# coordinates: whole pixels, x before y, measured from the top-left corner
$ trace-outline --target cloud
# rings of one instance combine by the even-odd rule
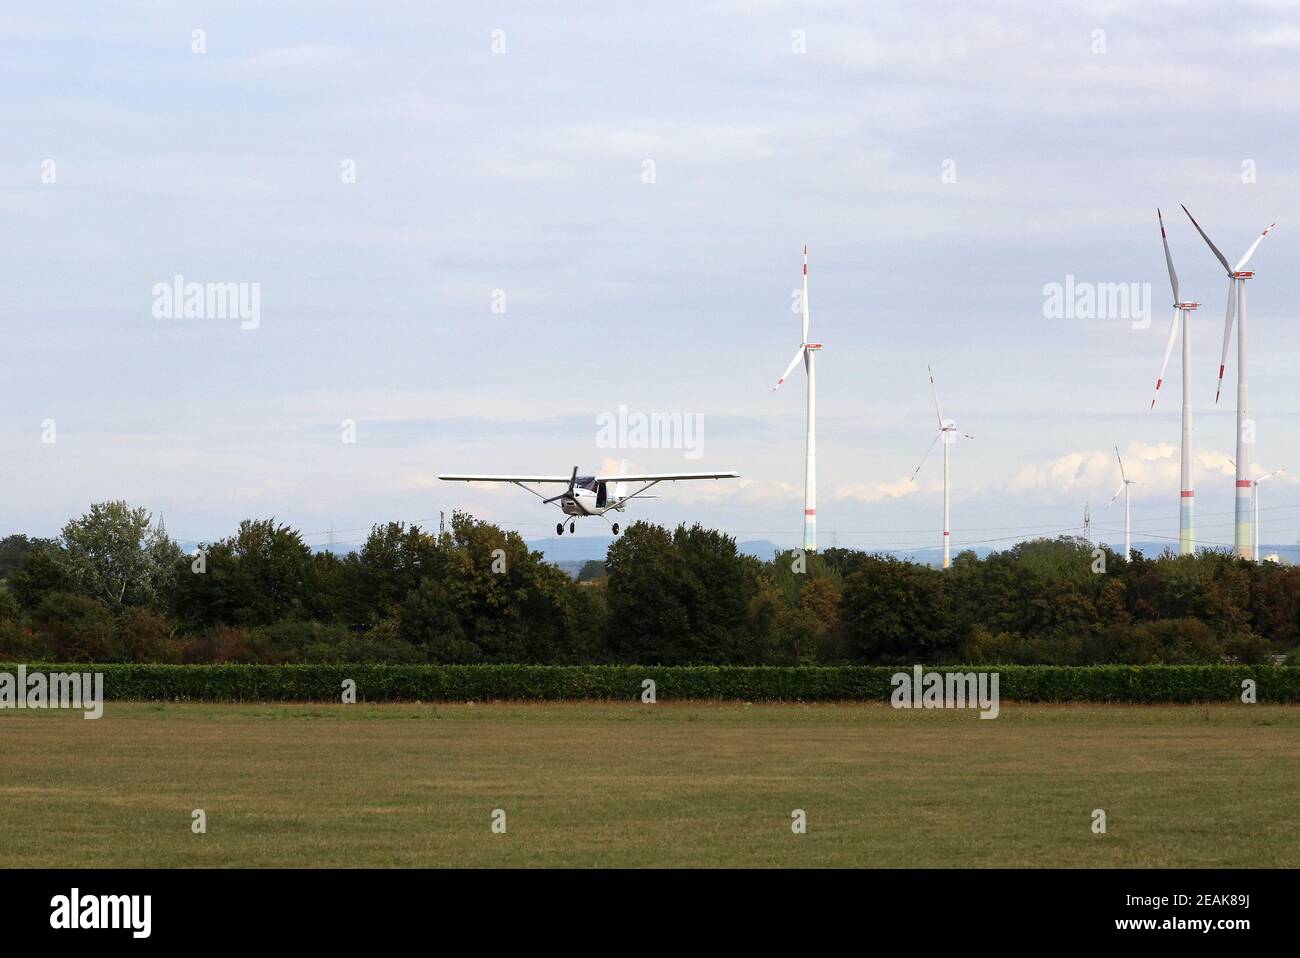
[[[1091,450],[1065,453],[1044,462],[1027,464],[1018,471],[1009,485],[1011,492],[1039,493],[1045,501],[1057,501],[1064,493],[1081,493],[1109,498],[1115,491],[1121,480],[1120,470],[1113,450]],[[1177,489],[1181,480],[1181,453],[1179,447],[1169,443],[1151,444],[1133,440],[1121,451],[1126,476],[1135,482],[1132,495],[1136,498],[1167,494],[1169,489]],[[1229,455],[1215,450],[1195,450],[1193,478],[1214,476],[1231,477],[1236,474]],[[1273,469],[1252,463],[1251,476],[1261,476]],[[1288,472],[1276,477],[1282,481],[1296,481]]]
[[[326,44],[303,44],[293,46],[270,48],[236,60],[231,64],[237,72],[253,72],[257,73],[325,66],[336,66],[352,60],[351,50],[343,47]]]
[[[1300,48],[1300,29],[1293,26],[1279,26],[1267,31],[1254,33],[1249,38],[1249,42],[1258,46],[1291,49]]]
[[[942,482],[935,480],[928,480],[924,482],[916,482],[906,478],[843,486],[836,490],[834,497],[838,500],[849,500],[864,503],[869,503],[906,498],[923,491],[942,491]]]

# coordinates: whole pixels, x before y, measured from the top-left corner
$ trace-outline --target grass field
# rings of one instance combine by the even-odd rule
[[[969,711],[897,711],[879,704],[779,705],[718,704],[240,705],[109,703],[101,721],[84,721],[79,712],[2,712],[0,723],[0,864],[12,866],[1300,866],[1300,708],[1280,706],[1073,706],[1004,704],[999,719],[986,721]],[[1107,811],[1107,835],[1091,833],[1092,809]],[[806,809],[807,834],[791,833],[791,810]],[[191,811],[206,811],[208,834],[191,833]],[[506,811],[507,834],[491,832],[491,813]]]

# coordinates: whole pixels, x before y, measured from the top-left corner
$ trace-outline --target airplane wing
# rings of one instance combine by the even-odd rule
[[[597,481],[604,482],[622,481],[627,482],[654,482],[686,480],[739,478],[739,472],[688,472],[687,473],[655,474],[600,475],[596,477]]]
[[[468,474],[442,474],[437,478],[446,481],[485,482],[525,483],[553,483],[568,484],[571,479],[571,475],[554,475],[546,476],[524,475],[490,475]]]

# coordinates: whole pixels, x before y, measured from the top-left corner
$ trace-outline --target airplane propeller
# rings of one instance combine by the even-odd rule
[[[543,500],[547,504],[573,495],[576,483],[576,478],[579,467],[575,465],[567,488],[565,492],[553,497]]]

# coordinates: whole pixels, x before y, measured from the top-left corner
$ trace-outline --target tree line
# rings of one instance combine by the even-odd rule
[[[1300,653],[1300,568],[1241,560],[1223,552],[1127,559],[1077,538],[1033,540],[984,557],[962,552],[947,572],[884,555],[834,547],[811,555],[789,550],[765,560],[738,553],[734,538],[698,525],[667,528],[637,521],[575,580],[528,547],[519,535],[458,512],[442,534],[398,522],[374,526],[362,547],[344,556],[312,550],[297,530],[271,519],[243,521],[232,535],[185,554],[144,509],[109,501],[68,522],[55,540],[12,535],[0,541],[0,659],[33,661],[146,662],[636,663],[643,664],[831,664],[992,663],[1049,664],[1262,662],[1284,653],[1295,664]]]

